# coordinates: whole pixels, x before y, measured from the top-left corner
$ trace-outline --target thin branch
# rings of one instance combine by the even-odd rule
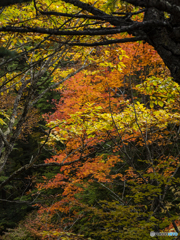
[[[4,11],[5,7],[2,7],[0,10],[0,14]]]
[[[58,43],[66,44],[70,46],[84,46],[88,47],[99,46],[113,44],[121,43],[132,42],[140,41],[144,40],[144,42],[147,38],[144,36],[145,37],[141,36],[139,37],[128,38],[120,39],[110,40],[98,42],[88,43],[78,43],[74,42],[68,43],[64,42],[60,42]]]
[[[41,11],[39,12],[43,15],[45,15],[50,16],[48,15],[61,16],[75,18],[83,18],[88,19],[103,20],[103,22],[106,18],[106,20],[114,18],[110,15],[105,17],[97,16],[88,15],[80,14],[81,15],[75,14],[70,14],[57,12],[51,11]]]
[[[10,200],[4,199],[0,199],[0,202],[4,202],[13,203],[23,204],[27,204],[31,206],[32,207],[33,207],[32,204],[32,202],[26,201],[20,201]]]
[[[31,0],[1,0],[0,5],[1,6],[9,6],[9,5],[21,3],[26,2],[31,2]]]
[[[94,7],[94,6],[87,3],[82,2],[78,0],[63,0],[64,2],[72,4],[77,7],[78,7],[83,10],[85,10],[90,13],[96,16],[101,16],[105,17],[109,16],[109,15],[102,11]]]
[[[36,4],[36,0],[33,0],[34,4],[34,7],[36,11],[36,18],[38,15],[38,10]]]
[[[125,17],[130,17],[128,16],[132,17],[131,16],[139,14],[144,12],[148,9],[145,8],[145,9],[140,10],[136,12],[129,12],[131,13],[127,12],[112,12],[112,14],[123,15],[127,16]]]
[[[29,27],[13,27],[9,26],[3,27],[0,28],[0,32],[10,32],[29,33],[34,33],[47,34],[56,35],[75,36],[96,36],[101,35],[114,34],[126,32],[130,32],[130,33],[136,30],[141,30],[146,29],[149,27],[170,27],[169,24],[163,21],[153,20],[149,21],[139,22],[136,22],[128,26],[122,26],[126,23],[122,23],[121,27],[102,28],[86,29],[88,30],[79,31],[61,30],[44,28],[36,27],[35,28]]]

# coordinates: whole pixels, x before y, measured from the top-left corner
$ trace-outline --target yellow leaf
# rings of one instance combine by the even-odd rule
[[[158,101],[158,105],[162,107],[163,107],[164,103],[162,101]]]
[[[150,108],[153,108],[154,106],[154,104],[151,100],[150,104]]]
[[[0,124],[2,124],[3,126],[3,124],[7,125],[1,118],[0,120]]]

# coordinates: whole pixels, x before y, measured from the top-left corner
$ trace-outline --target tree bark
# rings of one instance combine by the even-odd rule
[[[173,16],[170,20],[170,24],[169,28],[165,27],[156,27],[154,28],[153,26],[145,31],[146,34],[148,38],[147,37],[147,42],[154,47],[163,60],[165,64],[169,69],[173,78],[174,81],[180,84],[180,38],[179,40],[180,27],[175,26],[173,25],[177,23],[174,17]],[[153,19],[165,21],[164,15],[164,13],[157,10],[153,8],[149,8],[146,12],[144,18],[145,21],[149,21]]]

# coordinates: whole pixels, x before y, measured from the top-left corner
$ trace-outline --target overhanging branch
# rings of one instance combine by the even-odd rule
[[[99,20],[112,19],[113,17],[114,16],[109,16],[103,17],[99,16],[95,16],[80,14],[81,15],[75,14],[70,14],[57,12],[51,11],[38,11],[43,15],[51,16],[52,15],[57,16],[61,16],[75,18],[92,19]]]
[[[101,46],[106,45],[119,43],[134,42],[139,41],[146,40],[146,39],[145,35],[144,37],[136,37],[128,38],[120,39],[110,40],[98,42],[88,43],[80,43],[72,42],[70,43],[66,42],[68,43],[64,42],[60,42],[58,43],[66,44],[72,46],[88,46],[86,47]]]
[[[2,7],[11,5],[21,3],[27,2],[31,2],[33,0],[1,0],[0,5],[1,7],[2,5]]]
[[[13,27],[9,26],[3,27],[0,28],[0,32],[9,32],[28,33],[36,33],[45,34],[70,36],[85,36],[85,35],[89,36],[93,36],[104,35],[121,33],[126,32],[130,33],[137,30],[141,30],[146,29],[149,27],[169,27],[169,26],[166,22],[162,21],[151,20],[151,21],[140,22],[136,22],[129,26],[114,27],[108,28],[89,29],[81,31],[72,30],[74,31],[66,30],[68,31],[63,30],[51,29],[37,27],[33,28],[29,27]]]
[[[87,3],[82,2],[78,0],[63,0],[64,2],[72,4],[77,7],[78,7],[83,10],[85,10],[90,13],[96,16],[105,16],[103,17],[111,16],[102,11]]]

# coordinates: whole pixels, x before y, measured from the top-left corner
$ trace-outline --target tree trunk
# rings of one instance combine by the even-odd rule
[[[147,29],[146,34],[148,37],[148,43],[154,47],[163,60],[165,64],[169,69],[173,78],[174,81],[180,84],[180,24],[179,26],[180,21],[179,16],[173,17],[175,16],[171,17],[170,18],[170,24],[169,29],[160,27],[161,28],[155,28]],[[152,18],[156,20],[165,20],[164,13],[152,8],[149,8],[145,14],[144,19],[144,21],[152,20]],[[174,0],[171,1],[174,2]]]

